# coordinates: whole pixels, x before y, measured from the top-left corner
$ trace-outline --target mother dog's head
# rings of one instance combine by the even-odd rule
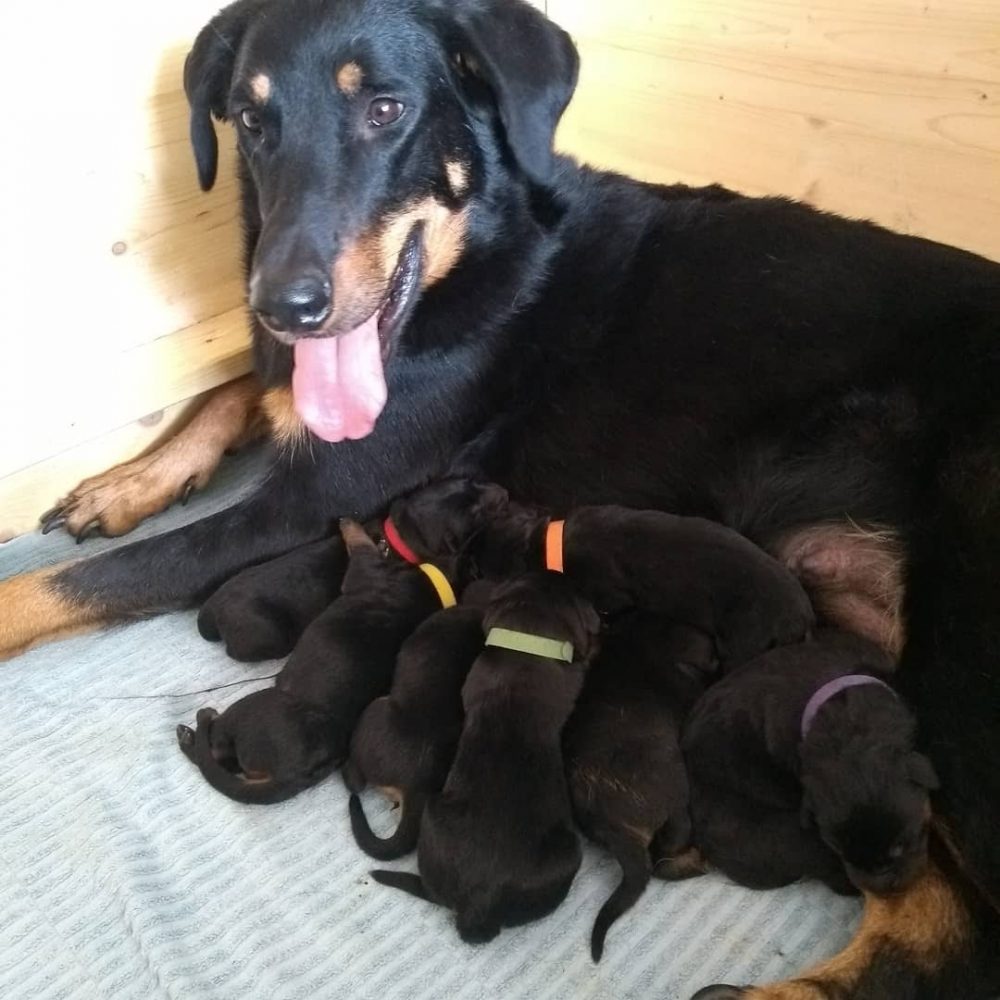
[[[232,122],[237,132],[249,243],[249,304],[264,330],[294,351],[293,393],[298,414],[315,433],[329,441],[369,434],[387,396],[383,369],[422,293],[454,270],[483,225],[484,205],[494,199],[486,178],[500,176],[512,187],[545,187],[554,168],[552,136],[575,87],[578,62],[570,37],[522,0],[238,0],[215,17],[199,34],[185,65],[184,82],[191,109],[191,134],[201,187],[209,189],[217,176],[217,141],[211,117]]]

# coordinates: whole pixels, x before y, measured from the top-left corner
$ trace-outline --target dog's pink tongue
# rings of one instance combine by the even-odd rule
[[[377,314],[349,333],[327,338],[304,339],[295,343],[292,388],[296,411],[309,429],[321,439],[330,442],[362,438],[371,433],[387,399],[387,390],[382,363]]]

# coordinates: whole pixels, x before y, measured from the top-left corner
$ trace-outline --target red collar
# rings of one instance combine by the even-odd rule
[[[422,561],[403,540],[392,520],[387,517],[384,522],[383,527],[383,532],[386,539],[392,549],[405,561],[413,565],[419,565]]]

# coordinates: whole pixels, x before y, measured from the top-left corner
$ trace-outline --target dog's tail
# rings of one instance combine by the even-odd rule
[[[426,901],[432,901],[419,875],[412,873],[387,870],[372,870],[370,873],[374,880],[380,884],[401,890]]]
[[[594,963],[601,960],[606,936],[612,924],[640,898],[650,880],[652,867],[647,845],[631,836],[623,833],[609,839],[608,846],[622,868],[622,880],[598,913],[591,935],[591,952]]]
[[[416,848],[425,800],[424,796],[417,793],[405,793],[400,802],[401,815],[399,823],[393,834],[386,838],[378,838],[371,829],[358,794],[352,794],[349,800],[349,809],[352,832],[359,847],[368,855],[378,860],[395,860]]]
[[[212,752],[210,740],[211,719],[204,711],[199,713],[197,728],[195,732],[182,725],[177,727],[177,738],[182,751],[198,767],[206,781],[215,789],[233,800],[249,804],[272,804],[286,800],[301,791],[300,787],[277,784],[272,778],[250,779],[229,770],[220,763]]]

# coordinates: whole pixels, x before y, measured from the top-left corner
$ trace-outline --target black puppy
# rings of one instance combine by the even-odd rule
[[[681,517],[655,511],[638,511],[612,505],[574,508],[563,521],[554,521],[540,511],[509,500],[505,491],[496,485],[479,486],[479,503],[464,501],[476,486],[461,478],[441,480],[391,505],[391,519],[402,537],[421,552],[440,556],[460,554],[484,576],[499,579],[539,566],[565,571],[601,611],[616,612],[632,606],[688,625],[714,637],[720,662],[727,670],[772,647],[797,642],[806,636],[815,619],[808,597],[794,576],[772,557],[733,530],[701,518]]]
[[[254,693],[230,706],[221,716],[209,709],[199,712],[197,734],[184,725],[176,730],[182,751],[197,765],[212,786],[237,801],[268,804],[286,799],[321,779],[345,758],[352,730],[366,705],[389,689],[399,647],[416,626],[442,604],[441,581],[398,560],[384,558],[358,523],[344,520],[341,529],[350,557],[340,597],[308,627],[272,688]]]
[[[637,613],[622,616],[602,640],[602,648],[588,676],[582,696],[566,728],[563,743],[574,816],[586,836],[610,849],[623,870],[620,883],[598,914],[590,941],[594,962],[600,959],[609,927],[643,894],[653,869],[649,848],[656,837],[657,860],[670,867],[673,878],[702,873],[692,850],[687,778],[680,749],[681,726],[685,717],[713,677],[717,666],[710,636],[649,614]]]
[[[483,608],[464,605],[439,611],[421,624],[400,650],[390,695],[376,699],[364,711],[351,739],[350,757],[343,770],[345,781],[352,793],[349,804],[352,829],[358,845],[371,856],[383,861],[398,858],[416,847],[426,797],[441,790],[450,769],[461,732],[463,717],[461,690],[473,662],[483,648]],[[375,785],[397,800],[401,808],[399,825],[391,836],[382,840],[372,833],[357,793],[367,784]]]
[[[465,721],[455,760],[442,792],[428,800],[419,836],[418,853],[420,875],[386,871],[372,872],[376,880],[454,909],[459,935],[467,942],[485,942],[496,936],[502,927],[522,924],[550,913],[565,897],[581,861],[580,844],[573,829],[560,735],[582,688],[585,672],[598,647],[599,618],[590,604],[578,596],[564,577],[553,573],[531,573],[499,586],[483,620],[486,646],[471,669],[462,693]]]
[[[304,545],[276,559],[247,568],[223,584],[205,603],[199,611],[197,623],[200,634],[209,641],[224,640],[227,654],[237,660],[250,662],[286,656],[290,653],[305,630],[338,596],[347,564],[347,551],[338,532],[334,537]]]
[[[806,877],[821,879],[838,892],[852,892],[854,887],[877,894],[901,891],[924,869],[930,809],[927,793],[938,786],[930,761],[914,750],[915,722],[903,702],[876,675],[889,673],[893,665],[886,655],[867,640],[836,630],[821,630],[815,641],[772,651],[747,664],[711,688],[696,705],[687,724],[682,744],[689,774],[695,842],[708,861],[736,881],[754,888],[772,888]]]

